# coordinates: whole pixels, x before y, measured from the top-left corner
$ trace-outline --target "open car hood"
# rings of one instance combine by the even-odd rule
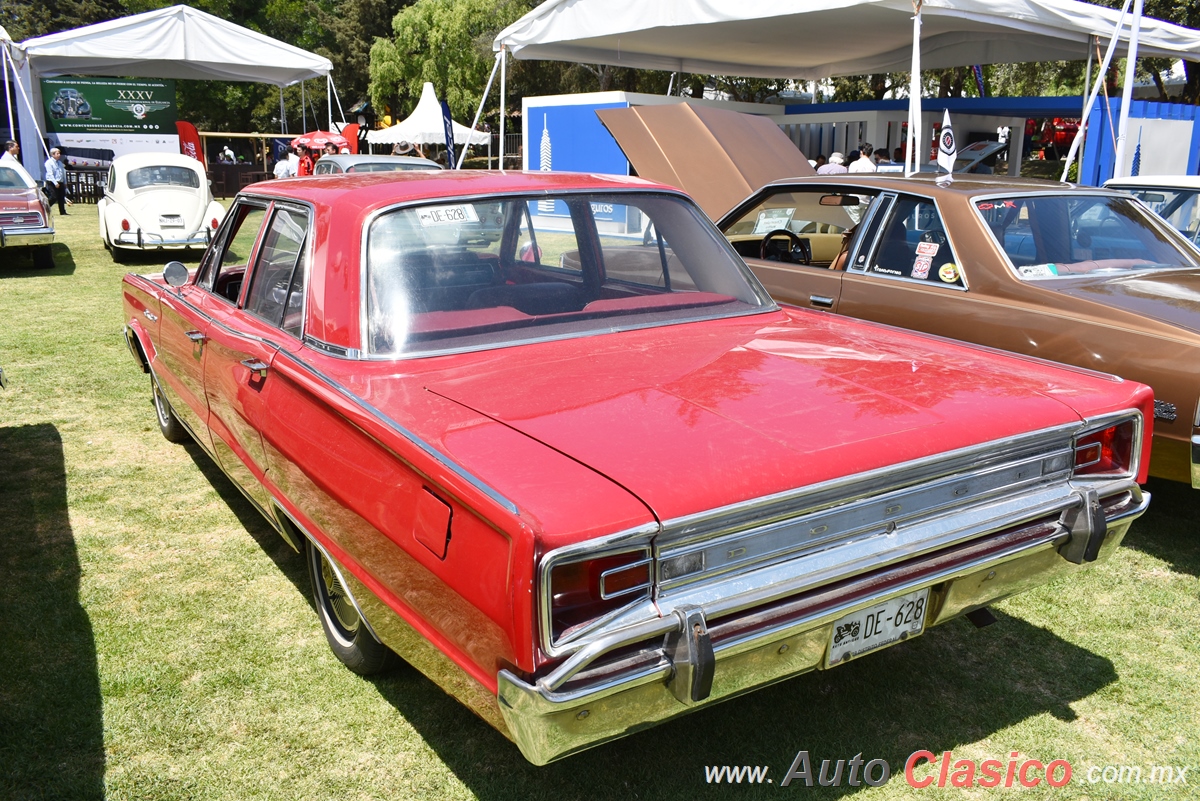
[[[637,496],[661,519],[669,519],[926,456],[1078,420],[1071,401],[1095,390],[1068,388],[1061,372],[1033,360],[1019,366],[990,354],[888,328],[847,323],[832,317],[781,312],[764,317],[665,327],[596,338],[538,343],[423,377],[424,389],[501,423],[586,466]]]
[[[763,185],[779,179],[816,174],[806,158],[771,118],[688,104],[605,109],[596,112],[615,139],[640,177],[681,188],[693,197],[711,219],[715,220]]]

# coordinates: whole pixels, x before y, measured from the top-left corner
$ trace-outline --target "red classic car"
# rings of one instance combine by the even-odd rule
[[[6,163],[0,160],[0,250],[16,247],[31,247],[34,267],[40,269],[52,269],[54,265],[52,250],[55,232],[50,220],[50,209],[39,187],[18,162]]]
[[[541,764],[786,676],[836,666],[963,614],[984,623],[986,604],[1109,556],[1149,500],[1137,484],[1146,475],[1153,398],[1147,386],[873,324],[775,305],[730,246],[685,194],[638,179],[543,173],[444,172],[317,177],[254,185],[239,195],[196,271],[172,262],[161,276],[126,275],[123,285],[127,343],[150,382],[161,431],[172,442],[194,437],[309,564],[315,604],[330,646],[353,671],[377,672],[399,654],[515,741],[528,760]]]

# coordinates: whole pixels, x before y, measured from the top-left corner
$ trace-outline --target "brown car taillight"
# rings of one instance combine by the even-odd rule
[[[1128,418],[1105,428],[1087,433],[1077,438],[1075,445],[1075,456],[1074,475],[1081,476],[1123,475],[1136,471],[1134,447],[1137,439],[1137,430],[1135,421]]]
[[[556,640],[569,631],[623,607],[634,601],[649,598],[652,585],[652,562],[646,550],[637,550],[555,565],[549,572],[551,640]]]

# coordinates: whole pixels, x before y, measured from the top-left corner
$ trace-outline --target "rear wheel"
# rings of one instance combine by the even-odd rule
[[[51,245],[41,245],[35,247],[33,251],[33,259],[34,267],[38,269],[53,269],[55,265]]]
[[[187,441],[190,436],[187,430],[174,414],[172,406],[163,393],[158,381],[152,372],[151,377],[152,395],[160,430],[165,439],[174,443],[181,443]]]
[[[308,565],[314,603],[329,645],[338,659],[352,671],[361,675],[369,675],[381,672],[391,666],[394,656],[390,650],[376,639],[360,615],[332,564],[320,549],[311,542],[307,543]]]
[[[112,244],[110,250],[114,263],[121,264],[129,263],[129,254],[127,250]]]

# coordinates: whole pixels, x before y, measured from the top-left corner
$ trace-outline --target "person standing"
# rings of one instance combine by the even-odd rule
[[[847,169],[844,165],[845,158],[841,152],[834,151],[830,155],[827,163],[817,168],[817,173],[823,175],[847,173]]]
[[[292,159],[292,150],[289,148],[276,163],[273,171],[274,177],[279,179],[295,177],[295,165]]]
[[[853,173],[872,173],[877,171],[876,164],[871,158],[873,151],[873,146],[869,143],[863,142],[858,149],[859,157],[848,165],[848,172]]]
[[[298,144],[297,149],[299,160],[296,174],[300,177],[313,175],[314,163],[311,157],[309,148],[303,144]]]
[[[62,163],[62,153],[58,147],[49,150],[49,156],[43,165],[44,177],[44,185],[47,191],[50,206],[57,204],[61,215],[67,215],[65,207],[66,198],[65,169]]]
[[[19,158],[20,146],[15,140],[5,140],[4,152],[0,157],[0,161],[20,163]]]

